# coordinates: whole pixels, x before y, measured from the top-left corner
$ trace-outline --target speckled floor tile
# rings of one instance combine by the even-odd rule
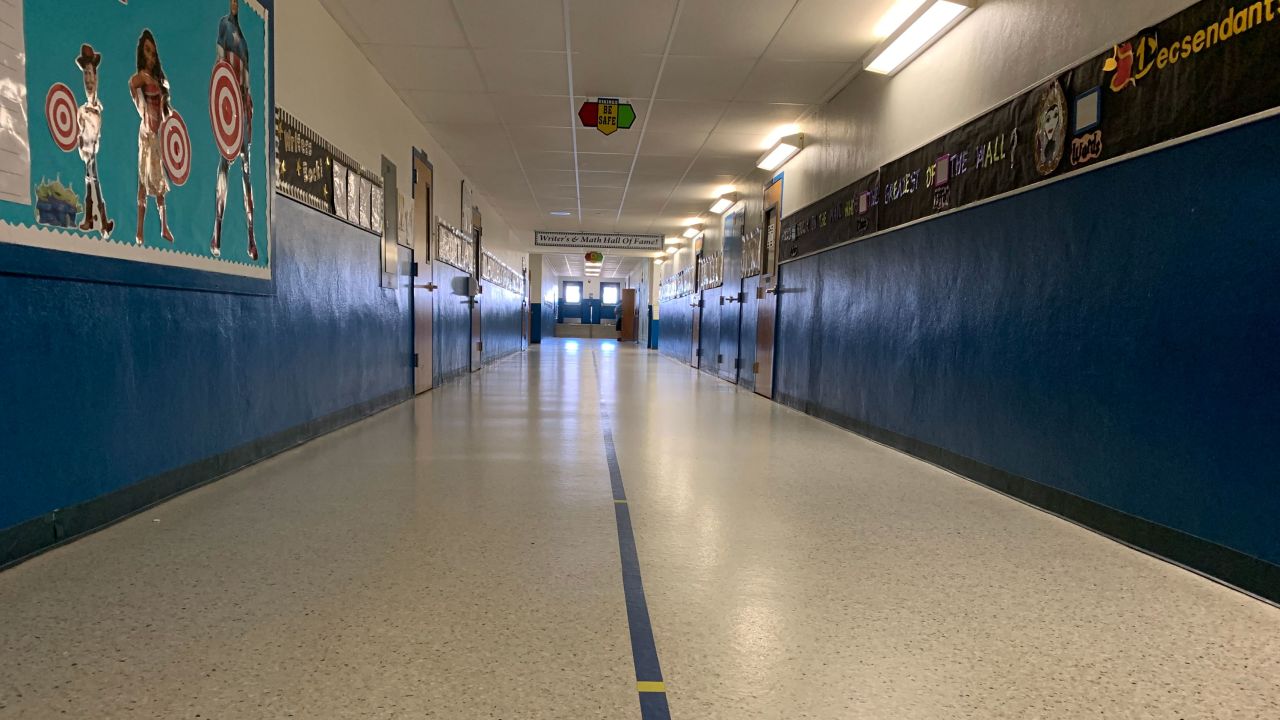
[[[643,351],[590,342],[553,342],[0,574],[0,718],[503,718],[639,718],[598,408],[609,407],[653,623],[674,718],[1280,718],[1280,611],[935,469]]]

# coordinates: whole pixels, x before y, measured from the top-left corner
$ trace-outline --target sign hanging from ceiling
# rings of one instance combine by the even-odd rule
[[[633,126],[636,116],[633,106],[628,103],[620,103],[619,98],[599,98],[598,100],[585,102],[579,110],[579,117],[584,127],[595,127],[603,134],[610,135],[620,129],[629,129]]]
[[[665,238],[661,235],[651,235],[537,231],[535,235],[535,245],[545,247],[576,247],[633,250],[661,250]]]

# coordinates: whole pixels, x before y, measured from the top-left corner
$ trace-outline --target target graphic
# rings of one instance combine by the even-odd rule
[[[175,109],[161,127],[161,135],[164,165],[170,180],[176,185],[180,186],[184,185],[190,176],[191,168],[191,143],[188,129],[181,115]]]
[[[74,95],[68,86],[58,82],[52,86],[47,94],[45,108],[46,117],[51,134],[58,147],[64,151],[71,151],[77,147],[79,139],[78,110]]]
[[[234,160],[240,153],[244,138],[244,121],[241,88],[237,74],[230,64],[225,61],[219,61],[214,66],[210,87],[210,115],[215,142],[222,156],[228,160]]]

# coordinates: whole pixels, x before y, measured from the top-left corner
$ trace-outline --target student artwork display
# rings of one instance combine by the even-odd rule
[[[475,246],[473,238],[461,230],[442,220],[438,220],[439,238],[437,244],[437,259],[470,274],[475,274]]]
[[[525,289],[523,273],[507,265],[487,251],[482,251],[481,258],[481,279],[518,294],[523,294]]]
[[[699,255],[697,260],[698,276],[698,290],[705,290],[720,287],[723,283],[723,253],[716,252]]]
[[[275,129],[277,151],[276,174],[276,189],[282,194],[318,210],[380,235],[383,231],[381,220],[381,179],[357,163],[285,110],[276,108]],[[376,210],[372,203],[376,199]]]
[[[678,299],[692,295],[695,291],[694,285],[695,273],[695,268],[688,268],[663,280],[659,287],[660,303]]]
[[[1280,76],[1266,72],[1261,60],[1280,52],[1280,3],[1205,0],[1060,74],[906,156],[882,166],[877,173],[785,218],[780,255],[783,261],[1033,185],[1174,140],[1280,107]]]
[[[0,4],[0,43],[15,50],[0,67],[0,85],[6,88],[0,107],[0,243],[259,279],[271,278],[269,190],[273,158],[271,59],[273,41],[271,2],[260,0],[134,0],[128,3],[93,0],[17,0]],[[50,261],[51,273],[78,276],[75,262]]]

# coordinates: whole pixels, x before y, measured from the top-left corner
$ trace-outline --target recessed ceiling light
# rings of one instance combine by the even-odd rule
[[[571,211],[551,211],[550,215],[558,217],[567,217],[573,214]]]

